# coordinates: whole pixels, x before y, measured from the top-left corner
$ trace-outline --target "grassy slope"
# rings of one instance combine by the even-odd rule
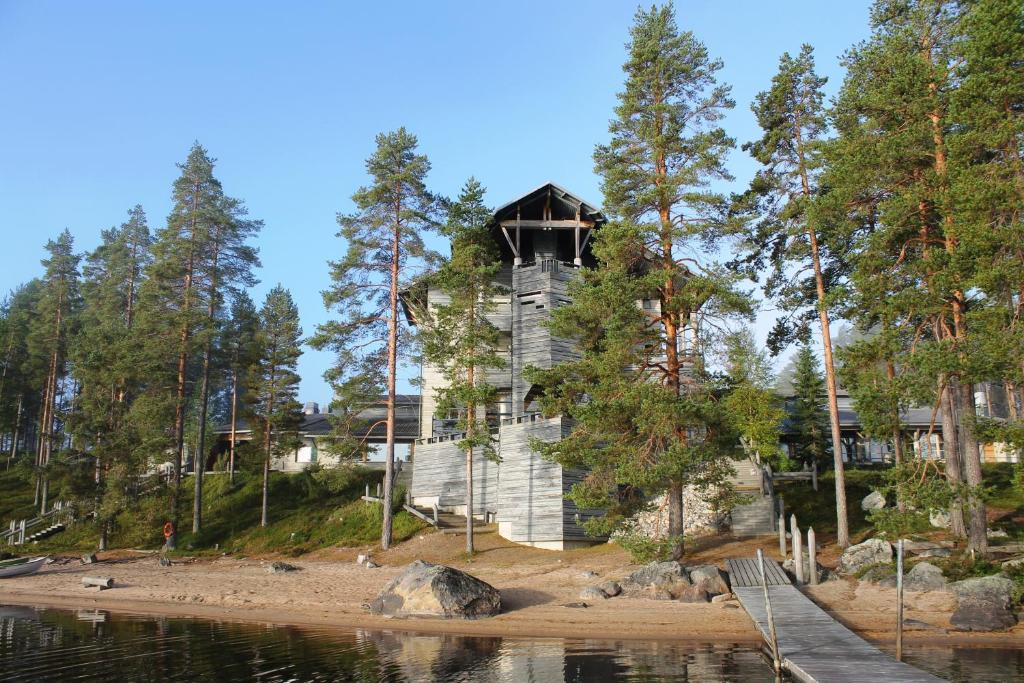
[[[196,537],[190,532],[194,480],[188,476],[183,482],[181,535],[178,548],[183,552],[228,551],[243,553],[277,553],[297,555],[329,546],[357,546],[375,543],[380,537],[381,508],[358,500],[366,483],[379,474],[357,469],[348,475],[325,482],[307,474],[289,475],[274,472],[271,477],[269,516],[270,525],[260,528],[261,475],[238,473],[234,485],[229,485],[226,476],[217,474],[204,478],[204,501],[203,532]],[[110,539],[109,548],[159,548],[163,542],[161,531],[169,505],[169,490],[144,498],[135,509],[121,514]],[[83,552],[95,549],[98,537],[97,525],[84,521],[32,548],[36,552]],[[23,481],[0,477],[0,522],[9,520],[11,511],[23,509],[26,498],[30,511],[33,491]],[[396,540],[406,540],[426,525],[404,511],[395,515],[394,534]]]

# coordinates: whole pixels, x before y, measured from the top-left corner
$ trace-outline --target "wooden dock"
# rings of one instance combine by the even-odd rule
[[[785,669],[797,680],[807,683],[878,683],[940,683],[942,679],[893,659],[837,622],[798,590],[776,562],[765,559],[765,570],[781,658]],[[732,559],[727,561],[733,592],[769,644],[770,640],[763,590],[757,561],[753,559]]]

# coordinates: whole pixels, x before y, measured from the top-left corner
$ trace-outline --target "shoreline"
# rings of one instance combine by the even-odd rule
[[[297,611],[283,612],[265,607],[249,608],[233,608],[196,604],[185,604],[63,595],[35,594],[26,592],[15,595],[0,594],[0,605],[66,610],[99,609],[121,615],[200,619],[212,621],[332,630],[371,630],[423,635],[444,635],[532,640],[536,639],[626,641],[656,641],[694,643],[726,643],[741,645],[764,645],[763,639],[751,625],[750,631],[690,633],[668,632],[663,628],[619,630],[606,624],[583,624],[571,619],[554,626],[546,626],[525,621],[502,621],[500,616],[475,620],[454,620],[423,618],[388,618],[368,614],[356,615],[344,613],[336,616]],[[929,633],[917,631],[904,631],[904,644],[923,647],[933,646],[952,647],[1024,649],[1024,643],[1016,633]],[[854,631],[873,645],[894,645],[895,630],[889,631]]]

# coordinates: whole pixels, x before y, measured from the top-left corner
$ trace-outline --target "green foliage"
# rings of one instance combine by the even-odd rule
[[[968,554],[959,554],[938,561],[938,566],[942,569],[942,573],[948,581],[954,582],[972,578],[994,575],[1000,572],[999,565],[985,559],[974,559]]]
[[[663,561],[671,558],[674,547],[684,544],[684,536],[664,536],[652,539],[649,535],[634,531],[618,533],[615,538],[615,542],[630,553],[631,558],[634,563],[643,564],[654,561]]]
[[[766,354],[757,348],[752,334],[748,329],[728,336],[725,340],[729,389],[723,400],[723,405],[735,428],[748,455],[758,454],[761,459],[778,469],[784,456],[779,449],[779,432],[785,415],[780,401],[773,390],[774,378]]]
[[[415,272],[436,262],[437,257],[423,239],[437,228],[438,199],[425,187],[430,164],[426,156],[418,152],[418,140],[404,128],[376,136],[377,148],[365,164],[372,184],[358,189],[352,197],[357,210],[350,214],[338,214],[339,236],[346,241],[346,254],[339,260],[329,262],[332,285],[322,293],[325,305],[337,317],[318,326],[310,342],[313,347],[336,354],[336,363],[323,375],[333,388],[335,452],[355,458],[362,446],[350,435],[361,430],[359,412],[377,403],[388,388],[394,386],[396,368],[388,361],[393,350],[396,359],[406,360],[413,340],[401,320],[397,293],[409,284]]]
[[[423,312],[419,337],[424,361],[439,369],[445,381],[443,387],[437,389],[437,413],[459,414],[459,429],[466,434],[459,442],[459,448],[466,451],[478,448],[487,458],[496,459],[497,455],[484,412],[496,401],[497,389],[486,381],[486,372],[505,367],[505,360],[498,354],[499,330],[486,318],[494,309],[493,299],[501,291],[496,282],[501,266],[499,252],[487,226],[491,213],[483,202],[484,188],[472,177],[464,186],[457,201],[450,206],[448,221],[442,232],[451,239],[451,256],[428,280],[449,297],[449,302],[436,305]]]
[[[793,378],[793,398],[789,418],[798,458],[807,463],[817,461],[819,466],[830,462],[832,458],[829,423],[824,401],[825,385],[816,357],[808,344],[804,343],[800,347],[795,360],[795,370]]]

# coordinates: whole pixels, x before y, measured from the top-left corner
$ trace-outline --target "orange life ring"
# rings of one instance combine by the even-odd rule
[[[163,528],[163,533],[166,539],[169,539],[173,535],[174,531],[174,524],[171,522],[166,522]]]

